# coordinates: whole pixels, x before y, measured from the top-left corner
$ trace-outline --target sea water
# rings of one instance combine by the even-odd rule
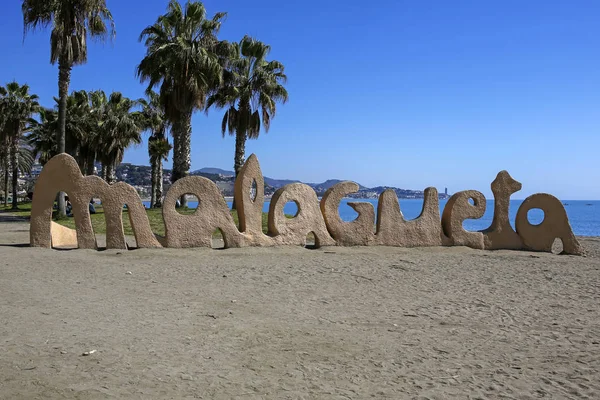
[[[600,201],[590,201],[580,200],[574,201],[564,200],[563,204],[567,213],[573,232],[578,236],[600,236]],[[494,200],[487,200],[486,211],[482,218],[466,220],[463,225],[467,230],[476,231],[488,228],[491,224],[494,212]],[[422,211],[423,199],[400,199],[400,207],[405,219],[410,220],[418,217]],[[369,202],[377,210],[377,199],[342,199],[339,209],[340,217],[345,221],[352,221],[359,215],[347,203],[352,202]],[[544,212],[538,209],[532,209],[528,214],[529,221],[534,225],[543,222]],[[515,217],[522,200],[510,200],[509,216],[510,222],[514,229]],[[289,201],[284,207],[284,214],[294,215],[297,213],[297,204]],[[447,201],[440,199],[440,216]],[[190,200],[187,207],[196,208],[198,203]],[[270,205],[269,201],[265,201],[263,211],[268,212]],[[229,202],[227,206],[231,207],[233,203]],[[148,208],[149,202],[144,202]]]

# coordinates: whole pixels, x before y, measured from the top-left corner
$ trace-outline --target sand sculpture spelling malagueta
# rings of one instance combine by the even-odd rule
[[[226,202],[216,185],[205,177],[191,176],[180,179],[170,187],[163,205],[165,237],[159,237],[152,233],[143,202],[133,187],[123,182],[109,185],[98,176],[83,176],[75,160],[67,154],[60,154],[51,159],[45,166],[35,186],[32,208],[30,232],[30,246],[51,248],[70,244],[83,249],[97,249],[96,239],[92,226],[88,206],[91,198],[101,198],[106,220],[106,246],[110,249],[127,249],[122,222],[122,206],[126,205],[138,248],[158,248],[211,247],[212,233],[217,229],[221,230],[226,248],[253,246],[304,245],[308,234],[313,232],[316,246],[385,246],[408,247],[433,246],[466,246],[476,249],[503,249],[543,251],[550,252],[555,238],[561,238],[565,254],[581,255],[584,251],[573,233],[562,203],[551,194],[533,194],[522,203],[517,213],[514,230],[509,222],[509,202],[511,195],[522,188],[506,171],[501,171],[491,185],[494,196],[494,217],[490,228],[479,232],[465,231],[462,225],[464,220],[482,218],[486,208],[486,199],[480,191],[470,190],[458,192],[449,199],[440,218],[438,191],[434,188],[425,189],[422,214],[414,220],[404,220],[396,193],[389,189],[380,195],[377,210],[368,202],[347,203],[359,214],[353,222],[341,221],[338,210],[341,199],[358,189],[358,184],[349,181],[338,183],[327,191],[320,201],[311,186],[299,183],[287,185],[276,191],[271,200],[268,216],[268,234],[262,232],[262,214],[264,202],[264,180],[255,154],[248,158],[235,183],[235,197],[239,218],[239,229],[235,224]],[[66,192],[72,204],[76,227],[73,231],[51,221],[54,199],[59,191]],[[184,194],[193,194],[200,200],[196,213],[183,215],[176,211],[176,200]],[[527,212],[535,207],[544,210],[544,221],[538,225],[529,224]],[[295,218],[287,218],[282,211],[288,201],[296,201],[299,211]],[[256,189],[254,197],[250,193],[254,184]]]

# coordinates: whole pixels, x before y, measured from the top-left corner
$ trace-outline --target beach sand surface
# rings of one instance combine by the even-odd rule
[[[28,225],[17,220],[0,224],[0,399],[333,399],[467,399],[555,399],[600,399],[600,238],[581,239],[588,253],[585,257],[509,251],[477,251],[462,247],[413,249],[373,247],[307,249],[291,247],[216,250],[206,249],[168,249],[121,251],[61,251],[28,248]]]

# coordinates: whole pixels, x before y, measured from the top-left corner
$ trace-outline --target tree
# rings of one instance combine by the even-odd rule
[[[0,170],[2,173],[3,178],[2,183],[3,183],[2,188],[4,207],[6,208],[8,204],[8,192],[9,170],[8,151],[8,147],[1,138],[0,145],[3,145],[0,149]]]
[[[174,139],[174,148],[172,182],[188,175],[191,164],[190,156],[191,148],[191,123],[193,111],[204,108],[207,94],[220,85],[222,74],[222,64],[231,51],[228,43],[216,38],[226,13],[216,13],[212,19],[206,19],[206,10],[200,1],[187,1],[184,7],[176,0],[170,0],[166,13],[158,18],[154,25],[146,27],[140,35],[140,41],[144,41],[147,51],[145,56],[137,67],[137,75],[142,82],[148,82],[148,90],[160,86],[160,98],[165,110],[166,116],[172,125],[172,132]],[[182,195],[182,206],[187,206],[186,198]]]
[[[83,152],[86,158],[85,165],[85,175],[94,175],[95,171],[95,163],[100,157],[99,152],[102,146],[103,130],[103,123],[107,106],[109,100],[104,91],[100,90],[88,92],[89,108],[89,112],[87,116],[87,132],[83,147]]]
[[[88,100],[88,94],[85,90],[73,91],[68,97],[66,105],[66,123],[65,127],[66,147],[66,152],[74,157],[78,164],[82,173],[85,173],[88,141],[91,129],[91,111]]]
[[[66,126],[67,100],[70,81],[71,70],[73,66],[87,63],[87,36],[103,39],[109,36],[113,38],[115,34],[113,17],[106,5],[106,0],[23,0],[22,9],[25,32],[53,25],[50,37],[51,47],[51,53],[50,60],[53,65],[58,62],[59,76],[58,82],[59,92],[59,105],[57,139],[58,153],[66,152]],[[65,212],[64,196],[59,195],[59,215],[64,216]]]
[[[31,130],[27,138],[28,142],[31,147],[34,158],[39,159],[40,164],[43,166],[53,157],[58,154],[58,148],[56,142],[56,132],[58,120],[58,115],[56,111],[48,108],[40,108],[38,111],[39,117],[39,121],[33,120],[31,122]]]
[[[0,170],[2,171],[3,178],[3,195],[4,207],[6,208],[8,204],[8,186],[10,165],[9,162],[9,150],[10,146],[8,133],[5,129],[6,123],[6,115],[2,113],[0,107]],[[1,107],[3,99],[6,94],[6,90],[0,86],[0,106]]]
[[[150,160],[152,167],[153,181],[152,194],[155,197],[151,197],[151,207],[155,207],[159,208],[162,207],[163,183],[163,167],[162,160],[167,161],[169,152],[171,151],[172,147],[166,138],[156,138],[149,142],[149,148]]]
[[[12,209],[18,209],[18,180],[19,172],[26,172],[26,170],[31,168],[32,158],[30,152],[24,145],[23,134],[30,129],[30,122],[32,115],[39,110],[38,96],[34,94],[30,94],[28,85],[20,85],[16,82],[12,82],[7,84],[5,88],[0,88],[0,114],[3,114],[3,126],[2,130],[5,144],[9,145],[10,162],[12,181]]]
[[[234,167],[236,178],[245,161],[245,144],[247,139],[258,139],[262,127],[266,133],[269,129],[271,121],[275,116],[277,102],[286,103],[289,95],[283,85],[288,80],[284,72],[284,66],[279,62],[265,60],[271,50],[269,46],[246,35],[239,44],[235,44],[235,57],[228,61],[222,86],[207,99],[206,112],[213,105],[219,108],[227,108],[222,123],[222,131],[223,137],[227,131],[236,138],[234,161]]]
[[[168,128],[168,121],[165,115],[164,109],[160,101],[160,97],[154,90],[147,93],[148,99],[141,99],[137,101],[142,107],[141,115],[142,121],[142,126],[145,131],[150,131],[151,135],[148,140],[148,150],[151,167],[151,189],[150,208],[157,207],[161,207],[162,203],[163,172],[162,165],[162,159],[167,160],[168,154],[172,147],[166,138],[166,132]]]
[[[67,132],[72,132],[72,136],[76,139],[77,147],[77,157],[82,173],[86,175],[93,175],[95,170],[95,163],[98,156],[98,152],[101,136],[102,125],[108,99],[104,91],[99,90],[89,92],[81,91],[81,95],[72,108],[68,107],[68,111],[72,113],[72,120],[77,122],[78,129],[67,129]],[[69,123],[66,128],[70,128]]]
[[[119,92],[113,92],[104,106],[99,118],[99,136],[97,142],[99,150],[99,160],[103,163],[104,178],[108,183],[112,183],[116,181],[116,166],[121,163],[123,158],[125,149],[132,144],[137,144],[141,143],[141,134],[142,128],[139,113],[133,111],[136,102],[124,96]]]
[[[97,124],[95,111],[90,103],[94,93],[81,90],[72,93],[67,99],[67,122],[65,131],[68,145],[67,152],[75,158],[83,174],[89,173],[91,163],[91,173],[93,173],[93,165],[95,158],[95,136],[97,132]],[[28,138],[36,156],[40,156],[40,163],[44,164],[53,156],[59,153],[55,135],[58,125],[58,111],[51,109],[40,109],[39,114],[39,121],[31,120],[32,131]],[[58,99],[54,100],[58,103]]]
[[[120,93],[116,92],[109,97],[101,90],[89,92],[81,90],[72,93],[67,100],[67,116],[66,135],[69,140],[69,153],[74,156],[83,174],[92,175],[95,169],[94,165],[97,159],[103,163],[103,171],[109,171],[101,176],[112,182],[115,178],[114,174],[116,165],[121,162],[125,148],[131,144],[140,142],[141,122],[139,112],[133,112],[136,102],[125,97]],[[38,122],[32,120],[32,128],[28,140],[35,153],[39,157],[42,164],[58,153],[55,139],[52,134],[57,126],[57,112],[48,108],[39,111],[40,117]]]

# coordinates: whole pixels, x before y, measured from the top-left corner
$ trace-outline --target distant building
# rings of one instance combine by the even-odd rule
[[[445,195],[448,196],[448,189],[446,186],[445,191]]]

